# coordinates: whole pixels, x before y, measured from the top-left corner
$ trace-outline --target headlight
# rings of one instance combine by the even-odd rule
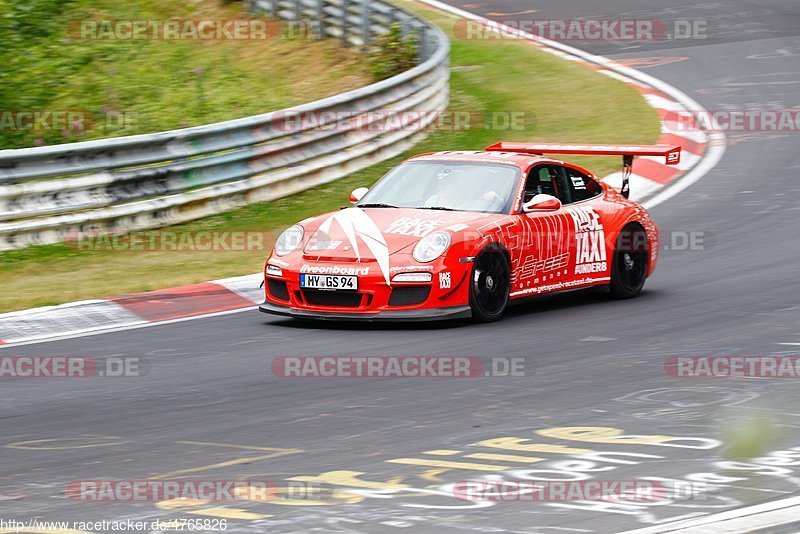
[[[421,239],[414,248],[413,256],[416,261],[423,263],[431,262],[443,254],[447,249],[451,242],[450,235],[446,232],[434,232]]]
[[[283,232],[276,241],[275,247],[275,251],[278,256],[285,256],[298,248],[302,241],[304,234],[304,229],[298,225],[294,225]]]

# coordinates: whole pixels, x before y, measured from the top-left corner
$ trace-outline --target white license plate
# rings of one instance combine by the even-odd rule
[[[354,291],[358,289],[358,277],[353,275],[322,275],[300,274],[300,288],[327,290],[350,290]]]

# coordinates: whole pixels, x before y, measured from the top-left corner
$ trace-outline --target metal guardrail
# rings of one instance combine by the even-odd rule
[[[426,135],[426,128],[448,104],[449,78],[449,40],[437,27],[396,6],[376,0],[257,0],[248,2],[249,10],[285,20],[309,22],[323,36],[339,38],[344,44],[362,46],[387,33],[393,24],[400,24],[404,34],[415,31],[419,40],[419,64],[406,72],[371,85],[292,108],[219,123],[178,130],[93,141],[13,150],[0,150],[0,250],[60,242],[68,238],[100,232],[124,233],[179,223],[253,203],[272,200],[338,179],[365,167],[400,154]],[[317,121],[299,121],[296,128],[292,119],[312,115]],[[398,112],[406,119],[405,124],[391,118]]]

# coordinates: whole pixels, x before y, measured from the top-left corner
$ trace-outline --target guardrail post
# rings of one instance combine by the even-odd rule
[[[347,47],[349,43],[347,38],[348,32],[348,0],[341,0],[342,17],[341,22],[341,28],[342,32],[341,39],[343,45]]]
[[[324,0],[316,0],[316,20],[317,18],[316,27],[316,34],[318,39],[324,39],[326,34],[325,31],[324,15],[325,17],[324,8]]]
[[[361,4],[362,6],[362,10],[361,14],[362,18],[362,35],[363,45],[366,47],[370,45],[371,39],[370,26],[371,28],[371,17],[370,0],[362,0]]]
[[[428,41],[427,39],[428,35],[424,26],[422,26],[417,29],[418,43],[418,50],[417,59],[419,63],[423,62],[428,56]]]

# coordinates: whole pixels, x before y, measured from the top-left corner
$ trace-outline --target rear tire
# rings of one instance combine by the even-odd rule
[[[484,250],[474,259],[470,282],[469,304],[471,308],[473,321],[481,323],[492,322],[501,318],[508,304],[510,283],[510,270],[508,260],[502,251],[488,251]]]
[[[642,227],[636,224],[630,224],[625,226],[618,236],[612,263],[610,290],[612,297],[620,299],[633,298],[640,294],[645,282],[649,258],[649,246],[646,233]]]

